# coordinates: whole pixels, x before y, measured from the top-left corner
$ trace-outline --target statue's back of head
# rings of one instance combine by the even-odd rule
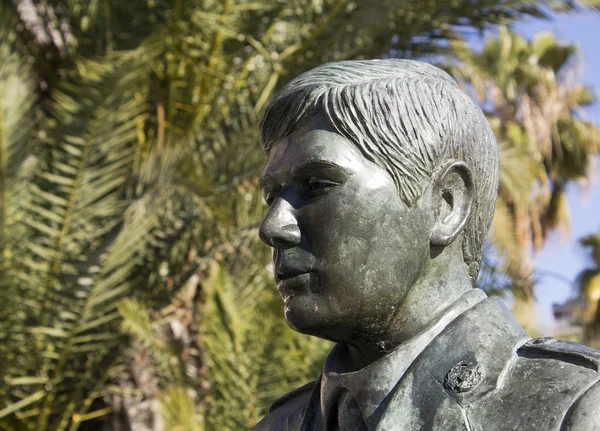
[[[463,239],[463,256],[472,280],[477,279],[483,246],[493,217],[499,176],[498,152],[495,137],[481,109],[462,91],[447,73],[430,64],[408,60],[389,59],[385,60],[346,61],[325,64],[300,75],[288,83],[268,105],[261,122],[263,144],[268,153],[273,144],[289,135],[318,113],[324,115],[332,128],[360,149],[364,157],[387,170],[392,177],[403,201],[410,206],[414,205],[436,170],[447,160],[452,158],[465,160],[472,173],[476,194]]]

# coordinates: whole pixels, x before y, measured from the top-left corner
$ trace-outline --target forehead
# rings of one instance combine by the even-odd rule
[[[328,162],[353,171],[358,169],[365,164],[370,164],[356,147],[344,137],[334,132],[322,116],[318,115],[287,137],[273,144],[269,152],[267,162],[263,171],[263,178],[272,179],[278,182],[285,182],[284,178],[296,168],[312,162]]]

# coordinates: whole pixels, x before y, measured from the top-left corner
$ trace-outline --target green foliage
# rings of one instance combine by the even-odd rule
[[[286,326],[281,317],[282,311],[281,301],[273,295],[269,286],[269,275],[263,271],[253,274],[236,271],[235,280],[221,267],[213,267],[209,278],[204,285],[205,301],[200,313],[200,332],[206,351],[206,377],[209,385],[206,414],[207,429],[248,429],[264,416],[269,405],[282,394],[309,381],[316,379],[330,343],[317,339],[313,339],[297,334]]]
[[[133,285],[132,275],[140,260],[141,252],[152,238],[152,230],[157,227],[156,216],[147,217],[139,224],[133,204],[122,216],[128,202],[123,196],[134,154],[137,124],[144,119],[146,103],[127,75],[101,63],[82,61],[78,66],[83,73],[74,83],[66,83],[54,92],[38,131],[39,167],[29,180],[20,184],[29,194],[20,220],[21,228],[19,262],[11,266],[13,284],[8,285],[6,292],[11,298],[19,298],[19,304],[2,304],[3,332],[8,332],[8,341],[3,347],[3,356],[13,360],[5,361],[3,399],[7,404],[3,417],[15,405],[19,405],[16,415],[5,423],[6,428],[19,427],[21,423],[28,423],[36,429],[63,429],[85,414],[107,379],[109,367],[116,359],[116,350],[124,339],[117,331],[118,316],[115,300],[129,293]],[[106,81],[113,85],[82,92]]]
[[[159,400],[163,417],[165,429],[176,431],[203,431],[205,428],[202,421],[197,412],[196,402],[189,392],[189,388],[184,387],[170,386],[164,393],[159,396]]]
[[[459,61],[448,68],[482,106],[499,141],[501,165],[499,195],[491,236],[495,248],[496,262],[491,266],[500,265],[500,273],[509,275],[509,281],[501,277],[499,282],[509,286],[518,300],[532,301],[533,293],[529,255],[532,248],[538,251],[552,229],[568,228],[568,210],[564,189],[569,182],[586,180],[593,160],[600,150],[600,129],[581,116],[581,108],[594,102],[591,89],[577,81],[580,58],[576,46],[558,41],[550,32],[536,34],[530,42],[502,26],[497,37],[489,39],[480,52],[472,52],[462,41],[453,43]],[[490,272],[498,272],[488,265],[484,269],[484,280],[490,281]]]
[[[35,121],[32,108],[34,100],[34,82],[30,75],[30,69],[25,60],[16,54],[13,49],[15,36],[10,30],[15,20],[0,7],[0,302],[6,305],[6,309],[0,309],[0,322],[5,321],[7,317],[4,310],[10,310],[16,301],[8,293],[6,286],[15,276],[15,265],[19,265],[19,241],[24,229],[19,224],[29,198],[29,192],[22,186],[33,173],[38,159],[33,155],[34,147],[29,140]],[[7,336],[6,328],[0,324],[0,340]],[[4,370],[0,360],[0,373]]]
[[[579,290],[579,297],[583,299],[583,309],[584,341],[588,344],[594,346],[600,346],[600,244],[600,234],[593,234],[581,238],[579,242],[589,253],[591,259],[592,267],[583,270],[577,277],[577,283]]]

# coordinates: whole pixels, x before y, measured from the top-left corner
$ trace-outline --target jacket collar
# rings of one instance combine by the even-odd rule
[[[337,404],[342,392],[347,391],[351,394],[358,406],[363,419],[369,429],[374,429],[379,422],[387,404],[391,392],[415,359],[447,325],[459,315],[487,297],[481,289],[471,289],[463,294],[456,302],[446,309],[442,317],[420,334],[395,347],[393,350],[367,366],[355,371],[348,371],[348,367],[352,367],[351,360],[352,356],[347,345],[337,344],[326,360],[321,380],[320,403],[320,416],[327,422],[327,416],[331,414],[338,414],[337,409],[332,409],[332,405]],[[350,417],[350,412],[340,414]]]
[[[368,424],[379,430],[450,429],[454,423],[460,427],[469,420],[463,405],[473,399],[494,390],[502,379],[502,373],[515,354],[516,348],[529,338],[515,320],[511,313],[496,298],[487,298],[458,313],[448,313],[444,323],[417,357],[405,372],[400,373],[384,401],[375,410],[360,401],[360,394],[357,399]],[[320,419],[322,387],[325,380],[322,375],[313,389],[300,430],[317,430]],[[453,385],[453,374],[468,373],[472,378],[471,387],[464,383]],[[381,359],[396,359],[392,352]],[[397,364],[404,369],[408,366],[401,361]],[[464,376],[457,375],[459,383]]]

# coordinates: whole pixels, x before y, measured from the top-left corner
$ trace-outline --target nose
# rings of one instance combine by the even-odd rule
[[[259,236],[261,240],[271,247],[283,249],[291,248],[300,244],[301,238],[301,232],[292,205],[284,199],[277,197],[268,212],[259,229]]]

